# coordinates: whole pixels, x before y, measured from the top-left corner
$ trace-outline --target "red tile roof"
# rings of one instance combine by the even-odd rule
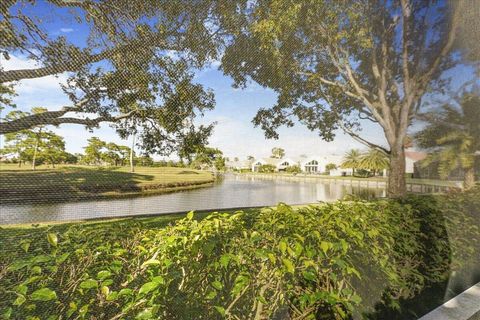
[[[419,161],[425,159],[427,156],[427,154],[423,152],[411,151],[405,151],[405,155],[406,157],[411,159],[415,161]]]

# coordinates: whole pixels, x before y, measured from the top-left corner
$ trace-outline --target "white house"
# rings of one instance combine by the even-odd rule
[[[325,173],[329,171],[331,175],[339,176],[346,175],[352,175],[352,169],[341,169],[340,165],[342,161],[342,156],[332,155],[325,156],[311,156],[304,159],[299,163],[303,172],[308,173]],[[331,170],[327,170],[327,165],[332,164],[337,165],[337,169]]]
[[[405,173],[413,175],[414,171],[414,164],[418,161],[424,160],[427,156],[427,153],[415,151],[411,149],[407,149],[405,150],[405,154],[406,166]]]
[[[297,159],[291,158],[284,158],[280,159],[272,158],[261,158],[259,159],[255,159],[252,165],[251,166],[253,172],[258,172],[260,167],[263,165],[271,165],[275,166],[275,170],[278,171],[285,171],[286,169],[287,168],[292,166],[299,165],[299,161]]]

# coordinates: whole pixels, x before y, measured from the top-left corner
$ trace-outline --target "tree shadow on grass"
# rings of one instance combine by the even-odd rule
[[[114,169],[95,169],[69,167],[56,170],[22,171],[2,171],[0,174],[0,202],[14,204],[23,204],[26,202],[52,202],[68,200],[75,200],[85,198],[93,197],[103,193],[111,192],[115,193],[138,192],[142,190],[140,184],[144,182],[153,181],[155,176],[151,175],[126,172]]]

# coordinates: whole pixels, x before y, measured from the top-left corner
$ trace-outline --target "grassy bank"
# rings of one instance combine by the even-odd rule
[[[137,167],[134,173],[129,172],[129,168],[123,167],[112,168],[108,167],[62,166],[54,169],[40,168],[35,171],[28,170],[11,165],[0,164],[0,203],[12,203],[66,201],[100,198],[112,198],[126,196],[145,195],[189,189],[207,185],[213,182],[214,178],[210,172],[194,170],[186,168],[164,167]]]
[[[479,189],[466,193],[454,193],[441,196],[413,196],[403,200],[347,201],[311,206],[291,207],[283,205],[273,208],[244,210],[235,212],[215,213],[206,212],[145,218],[134,218],[82,223],[3,228],[0,233],[0,313],[7,319],[27,319],[30,315],[43,319],[73,318],[140,319],[254,319],[266,319],[281,313],[288,313],[291,319],[342,319],[363,312],[363,317],[371,319],[414,319],[443,302],[449,274],[453,271],[460,273],[467,264],[478,265],[478,250],[480,193]],[[422,301],[414,300],[423,294],[428,297]]]

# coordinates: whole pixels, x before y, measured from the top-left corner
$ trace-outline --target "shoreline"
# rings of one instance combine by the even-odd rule
[[[1,199],[1,205],[32,204],[46,204],[69,203],[96,200],[111,200],[127,198],[145,197],[178,192],[193,190],[214,185],[215,179],[182,183],[163,184],[154,184],[137,187],[141,190],[135,191],[110,191],[99,193],[101,189],[100,186],[97,190],[93,189],[81,194],[76,194],[68,196],[61,195],[57,197],[53,196],[59,190],[52,189],[50,190],[46,189],[40,190],[43,195],[48,195],[51,197],[14,198],[10,197],[6,199]]]

